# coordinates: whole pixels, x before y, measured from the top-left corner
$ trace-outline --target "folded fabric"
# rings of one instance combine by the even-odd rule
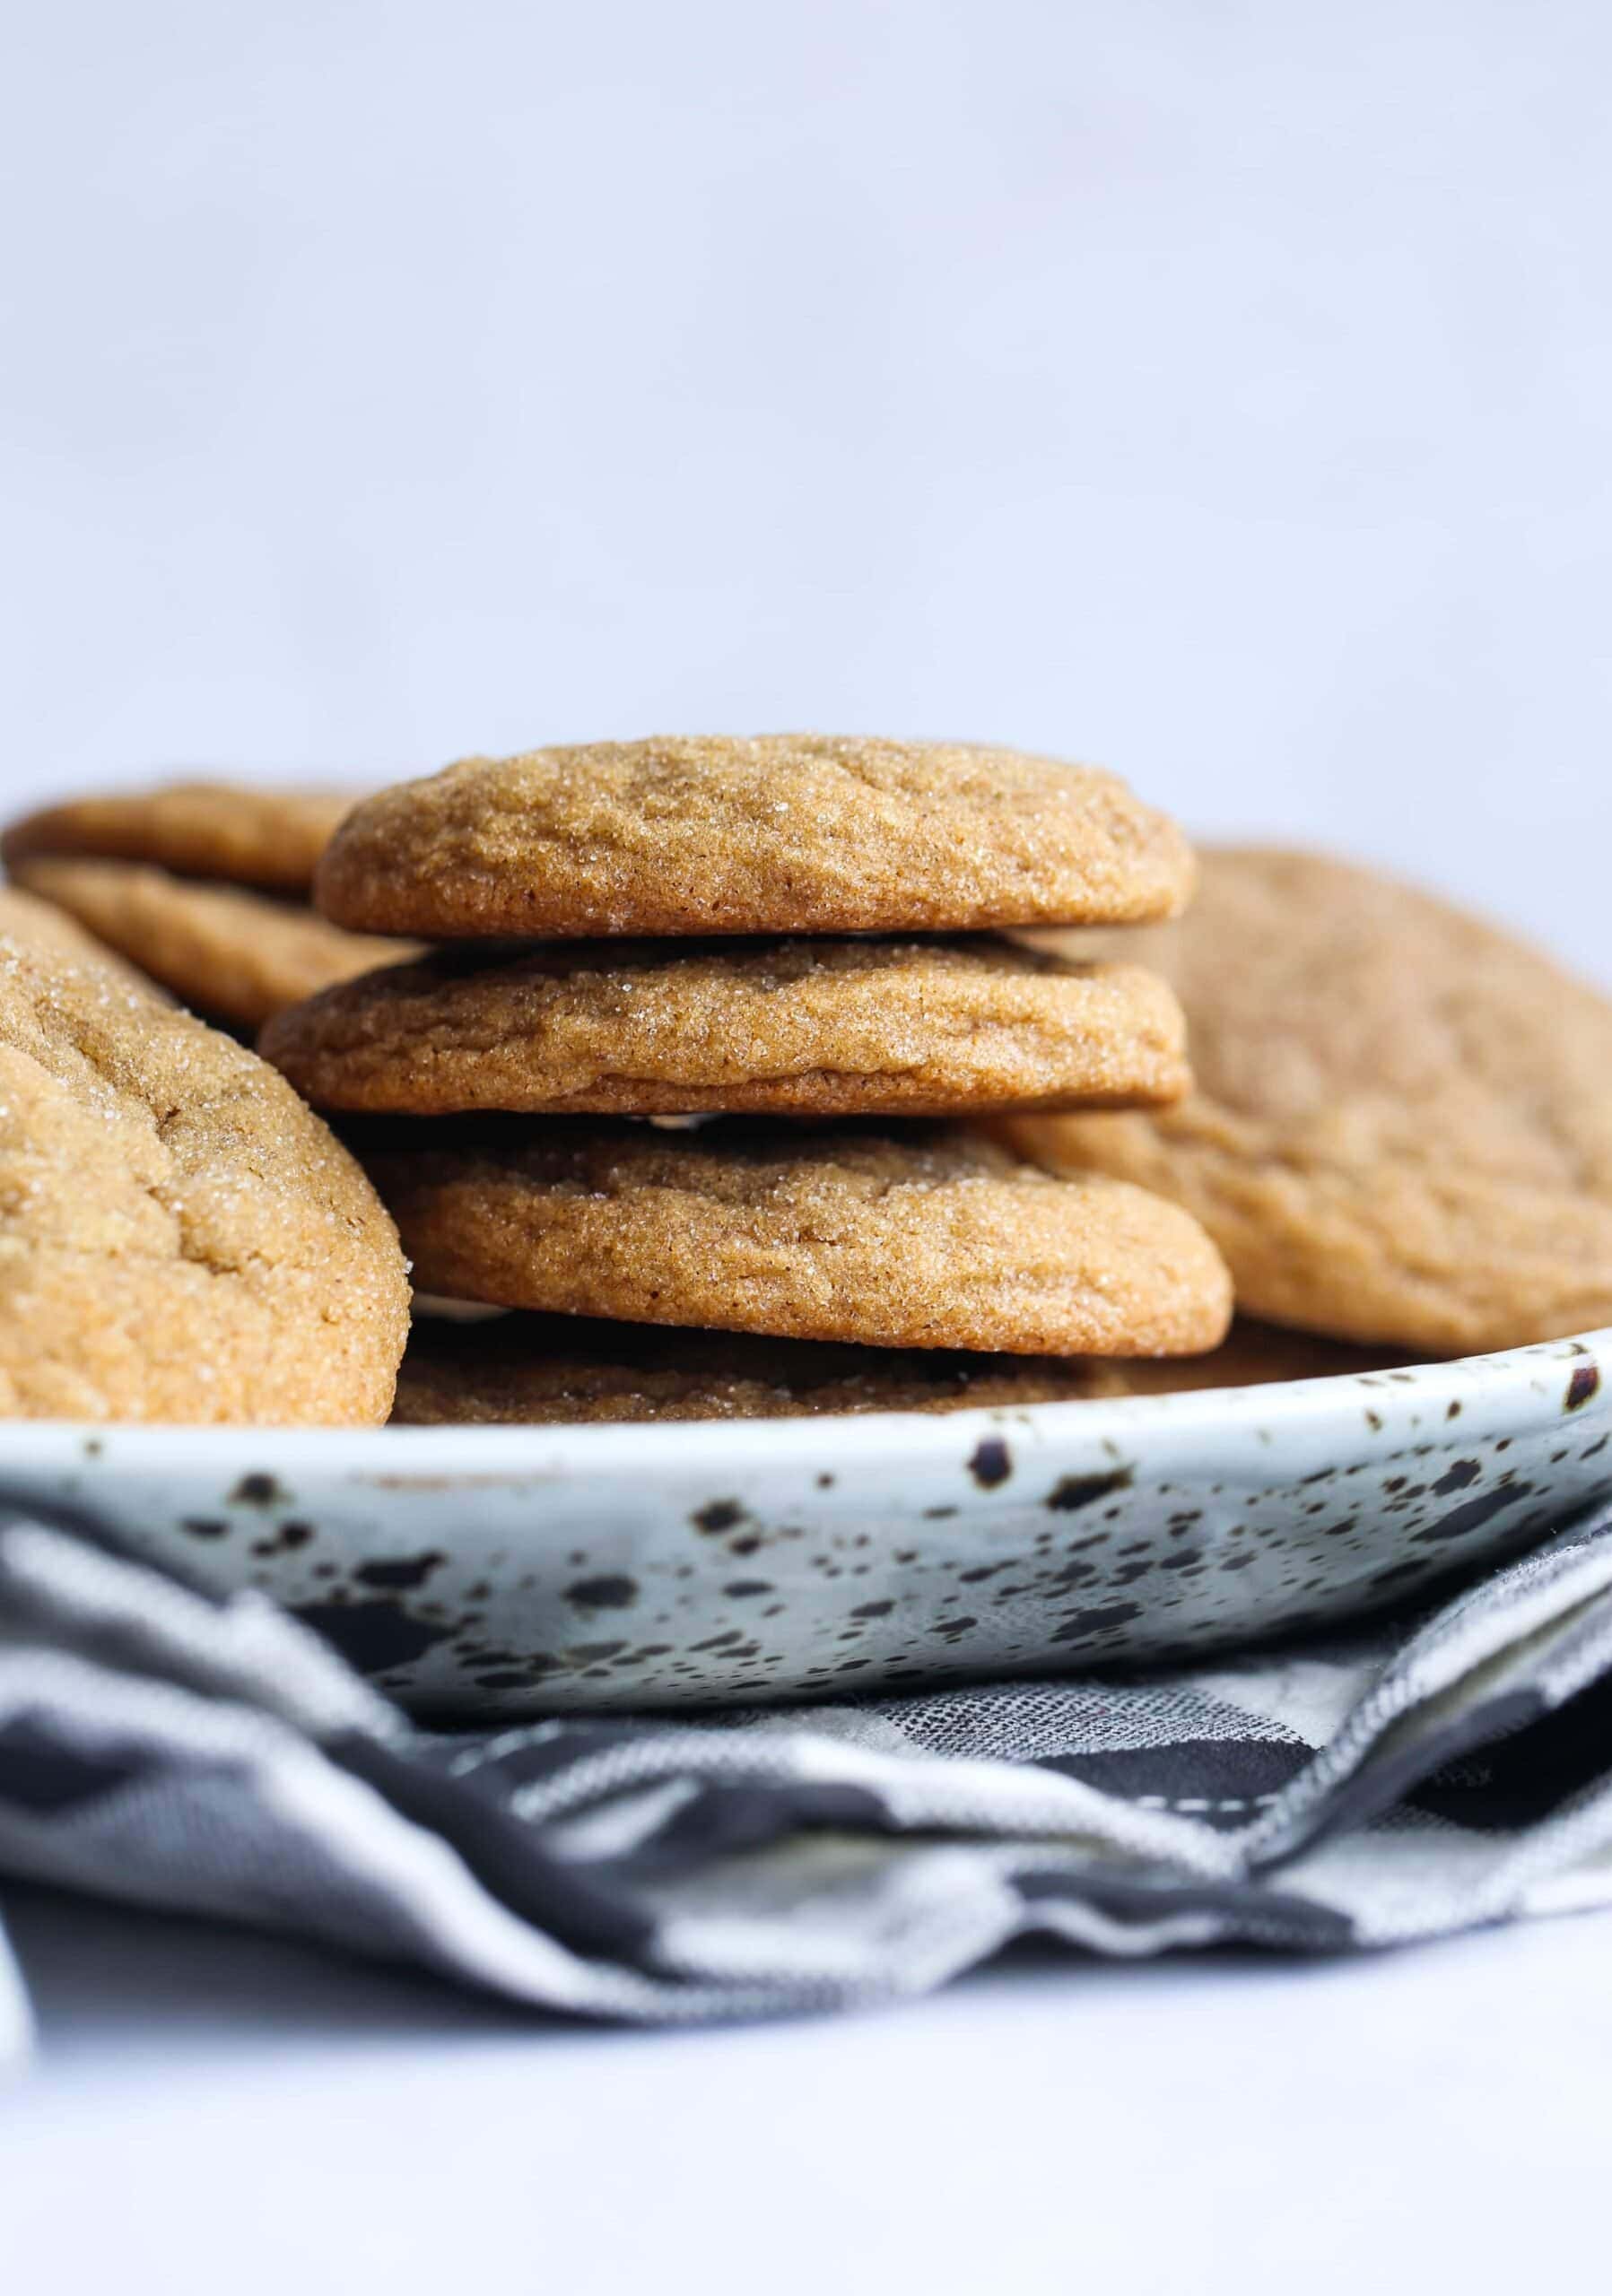
[[[1373,1947],[1612,1898],[1612,1506],[1568,1525],[1529,1555],[1414,1621],[1147,1676],[1053,1678],[707,1718],[576,1718],[460,1735],[415,1728],[303,1626],[252,1593],[219,1603],[70,1533],[17,1519],[0,1526],[0,1873],[264,1927],[427,1969],[530,2005],[601,2018],[684,2022],[867,2005],[933,1988],[1017,1938],[1039,1935],[1105,1955],[1138,1955],[1232,1941],[1313,1952]],[[25,2046],[27,2011],[12,1970],[0,1969],[0,2053]]]

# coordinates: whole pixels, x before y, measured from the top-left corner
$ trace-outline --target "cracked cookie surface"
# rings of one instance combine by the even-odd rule
[[[1612,1004],[1529,947],[1477,918],[1374,871],[1302,852],[1236,848],[1205,853],[1199,898],[1180,924],[1124,937],[1125,951],[1171,979],[1187,1013],[1197,1089],[1175,1108],[1157,1113],[1006,1118],[1006,1135],[1055,1172],[1100,1170],[1169,1195],[1202,1219],[1232,1265],[1241,1305],[1253,1314],[1339,1337],[1446,1353],[1503,1348],[1612,1324]],[[1111,954],[1119,936],[1054,935],[1067,953]]]
[[[33,941],[0,937],[0,1416],[208,1422],[376,1422],[387,1417],[407,1326],[408,1282],[393,1226],[354,1161],[277,1074],[240,1046],[100,962],[69,963]]]
[[[778,943],[569,943],[491,961],[463,948],[364,976],[279,1014],[259,1048],[316,1104],[343,1110],[432,1114],[491,1110],[654,1115],[710,1112],[930,1115],[1003,1107],[1151,1103],[1179,1097],[1188,1083],[1183,1023],[1172,994],[1151,975],[1122,962],[1086,967],[984,935],[956,941],[795,940]]]
[[[1193,860],[1181,832],[1109,773],[996,748],[823,735],[675,737],[539,750],[503,760],[473,759],[370,797],[345,820],[318,866],[315,898],[329,917],[355,929],[443,938],[484,935],[559,937],[975,930],[1006,925],[1134,921],[1173,914],[1191,891]]]
[[[1101,1176],[1059,1181],[961,1127],[714,1124],[688,1134],[606,1119],[385,1121],[354,1138],[396,1221],[421,1287],[454,1299],[600,1317],[901,1347],[950,1347],[1023,1353],[1166,1354],[1199,1352],[1219,1343],[1230,1319],[1230,1286],[1221,1260],[1198,1225],[1175,1206]]]

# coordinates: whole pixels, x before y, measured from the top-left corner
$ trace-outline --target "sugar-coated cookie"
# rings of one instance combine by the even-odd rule
[[[1153,1103],[1179,1097],[1188,1085],[1183,1022],[1172,994],[1147,972],[1120,962],[1088,967],[983,935],[921,941],[832,938],[762,942],[566,943],[492,961],[462,945],[416,963],[369,973],[281,1013],[259,1047],[315,1104],[342,1110],[429,1114],[493,1110],[641,1114],[737,1112],[802,1115],[933,1115],[1017,1107]]]
[[[538,750],[504,760],[473,759],[371,796],[347,817],[319,865],[315,898],[328,916],[353,929],[431,937],[510,935],[555,937],[973,930],[1008,925],[1133,922],[1174,914],[1191,891],[1193,859],[1182,833],[1108,772],[983,746],[821,735],[672,737]]]
[[[1218,1344],[1230,1320],[1230,1286],[1222,1261],[1198,1224],[1172,1205],[1102,1177],[1060,1182],[962,1127],[712,1124],[687,1133],[606,1119],[379,1125],[360,1149],[394,1215],[423,1288],[454,1297],[560,1312],[902,1347],[950,1347],[1026,1353],[1161,1354],[1199,1352]]]
[[[197,780],[72,799],[35,812],[9,826],[0,837],[0,855],[8,865],[39,854],[77,855],[148,863],[177,873],[290,892],[307,892],[321,850],[359,793]]]
[[[408,1325],[408,1284],[395,1229],[357,1164],[279,1075],[248,1051],[102,964],[69,961],[30,939],[0,938],[0,1416],[211,1422],[378,1422],[387,1417]]]
[[[577,1317],[511,1313],[468,1323],[419,1317],[398,1378],[394,1422],[434,1425],[689,1421],[1005,1407],[1258,1384],[1374,1370],[1399,1360],[1240,1321],[1222,1346],[1201,1356],[1146,1360],[1006,1356],[944,1350],[894,1350],[600,1321]]]
[[[337,981],[395,962],[407,944],[344,932],[307,906],[231,884],[191,881],[139,863],[40,857],[16,864],[18,880],[204,1015],[253,1031],[283,1009]]]
[[[1157,1113],[1010,1118],[1012,1141],[1058,1172],[1102,1170],[1171,1196],[1202,1220],[1231,1262],[1242,1307],[1257,1315],[1337,1336],[1445,1353],[1502,1348],[1612,1324],[1612,1004],[1510,935],[1377,872],[1301,852],[1233,848],[1206,854],[1198,900],[1181,924],[1123,938],[1125,953],[1165,973],[1186,1006],[1197,1090],[1176,1108]],[[1084,955],[1113,954],[1121,936],[1074,935],[1058,944]]]

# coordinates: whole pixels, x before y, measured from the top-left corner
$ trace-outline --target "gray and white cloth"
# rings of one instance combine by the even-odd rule
[[[1121,1957],[1230,1942],[1308,1952],[1366,1949],[1612,1900],[1612,1507],[1599,1508],[1431,1613],[1338,1638],[1147,1675],[1051,1678],[713,1718],[568,1718],[464,1735],[414,1727],[306,1628],[254,1593],[219,1603],[70,1533],[21,1520],[0,1525],[0,1874],[291,1933],[336,1949],[413,1964],[527,2005],[596,2018],[683,2022],[858,2006],[924,1992],[1025,1936]],[[26,2052],[27,2006],[0,1937],[0,2058]]]

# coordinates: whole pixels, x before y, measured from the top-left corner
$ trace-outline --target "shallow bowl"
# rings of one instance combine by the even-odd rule
[[[484,1716],[846,1694],[959,1678],[1166,1658],[1360,1616],[1512,1552],[1612,1484],[1612,1330],[1579,1339],[1405,1370],[1246,1388],[982,1411],[684,1424],[318,1431],[0,1424],[0,1503],[76,1521],[217,1591],[256,1586],[292,1607],[413,1710]]]

